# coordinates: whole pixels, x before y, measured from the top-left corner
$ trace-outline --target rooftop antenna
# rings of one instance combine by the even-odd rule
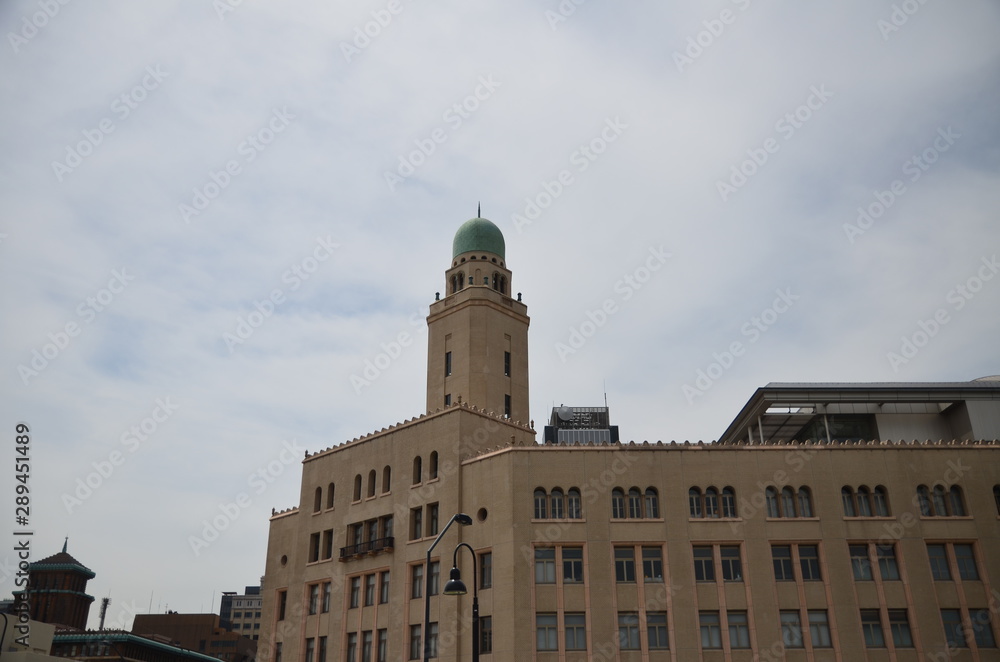
[[[481,202],[477,203],[477,217],[480,218],[481,218]]]
[[[608,408],[608,402],[606,386],[606,380],[603,380],[604,399],[605,401],[605,408]]]

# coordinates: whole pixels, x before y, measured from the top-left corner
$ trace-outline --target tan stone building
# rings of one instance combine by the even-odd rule
[[[503,236],[493,223],[477,217],[458,229],[444,295],[430,306],[426,414],[305,457],[299,505],[272,515],[263,589],[263,619],[258,657],[269,662],[364,662],[423,659],[425,595],[430,584],[429,649],[441,660],[472,659],[471,596],[441,595],[455,553],[468,590],[478,585],[481,659],[519,662],[749,660],[839,661],[1000,660],[1000,381],[941,384],[772,384],[758,390],[715,444],[620,443],[606,408],[556,408],[541,444],[528,413],[527,310],[512,292]],[[469,514],[472,524],[448,527],[425,568],[427,550],[457,513]]]

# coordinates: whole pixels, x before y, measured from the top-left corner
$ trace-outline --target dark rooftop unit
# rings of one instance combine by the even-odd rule
[[[586,445],[619,442],[619,427],[610,425],[609,407],[572,407],[563,405],[553,408],[549,425],[544,426],[544,444]]]

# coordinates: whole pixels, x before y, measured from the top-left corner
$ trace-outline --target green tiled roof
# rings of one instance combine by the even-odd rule
[[[483,218],[474,218],[465,222],[456,232],[453,243],[453,258],[463,253],[474,251],[482,251],[492,253],[505,259],[505,241],[502,233],[496,225],[487,219]]]

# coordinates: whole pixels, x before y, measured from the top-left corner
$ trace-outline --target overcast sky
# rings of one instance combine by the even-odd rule
[[[506,235],[507,265],[530,313],[531,414],[539,431],[556,404],[608,405],[625,441],[717,439],[756,388],[774,381],[964,381],[1000,372],[1000,230],[1000,7],[989,1],[771,3],[722,0],[698,3],[563,1],[420,2],[376,0],[357,3],[113,2],[3,2],[0,248],[4,539],[13,547],[15,423],[30,425],[32,559],[56,553],[68,535],[70,553],[97,573],[90,594],[113,599],[107,622],[130,626],[133,611],[218,611],[220,592],[256,584],[263,572],[270,509],[297,505],[302,451],[328,447],[425,412],[426,308],[444,286],[454,231],[481,209]],[[207,547],[191,543],[225,509],[237,516]],[[11,593],[16,555],[5,550],[0,590]]]

